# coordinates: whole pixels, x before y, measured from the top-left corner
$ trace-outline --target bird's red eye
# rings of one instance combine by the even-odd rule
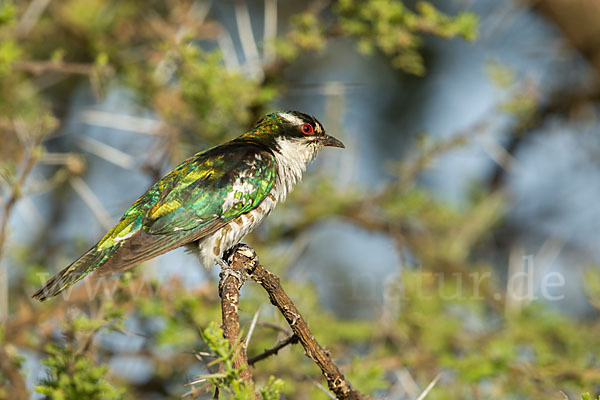
[[[306,122],[303,126],[302,124],[302,132],[306,135],[310,135],[314,133],[313,128],[311,124],[307,123]]]

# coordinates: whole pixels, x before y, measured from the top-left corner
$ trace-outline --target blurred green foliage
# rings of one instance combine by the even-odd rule
[[[37,391],[55,400],[63,400],[84,398],[89,399],[102,399],[111,400],[124,398],[125,391],[110,384],[105,378],[108,368],[107,366],[98,366],[89,358],[75,351],[70,345],[63,346],[47,345],[46,350],[49,356],[43,363],[48,367],[48,377],[43,379],[36,388]]]
[[[372,395],[416,397],[440,371],[443,375],[427,399],[532,398],[559,398],[560,390],[578,398],[585,391],[597,391],[600,380],[600,326],[594,322],[579,322],[535,302],[507,308],[502,283],[484,278],[475,290],[472,273],[483,276],[493,268],[485,253],[491,237],[502,222],[507,198],[502,193],[479,190],[469,205],[460,210],[442,202],[418,186],[417,177],[440,154],[470,142],[473,133],[435,144],[423,140],[416,154],[391,170],[396,179],[378,193],[365,193],[358,188],[335,185],[329,176],[310,175],[268,221],[268,233],[250,238],[263,262],[283,277],[283,284],[309,323],[317,339],[331,352],[357,389]],[[425,35],[473,40],[477,37],[477,18],[470,11],[446,16],[429,2],[417,2],[414,8],[399,0],[341,0],[330,3],[327,11],[307,9],[292,17],[273,42],[277,58],[268,65],[260,65],[263,75],[249,75],[241,68],[224,67],[222,50],[206,51],[199,44],[216,40],[225,28],[210,18],[197,18],[191,1],[71,0],[48,2],[36,21],[26,19],[28,5],[41,2],[3,2],[0,6],[0,173],[3,192],[17,199],[31,194],[26,175],[18,179],[28,162],[51,163],[41,137],[58,135],[77,87],[88,85],[99,99],[112,84],[132,88],[141,107],[150,107],[165,125],[155,137],[167,160],[178,161],[200,146],[218,143],[246,129],[285,89],[284,68],[301,55],[325,50],[334,38],[353,38],[361,52],[381,52],[399,72],[424,75],[427,65],[421,53]],[[13,367],[24,373],[17,349],[26,349],[41,356],[49,371],[36,390],[55,399],[181,397],[187,390],[190,369],[216,367],[216,372],[206,380],[235,398],[247,398],[248,392],[231,363],[231,352],[215,323],[221,319],[215,282],[187,290],[181,282],[149,282],[138,269],[123,275],[111,300],[89,302],[86,297],[35,304],[27,296],[39,282],[40,264],[47,270],[51,249],[41,256],[23,244],[12,244],[5,253],[19,268],[10,289],[12,317],[3,330],[2,352],[10,355]],[[308,231],[318,222],[335,216],[359,227],[390,236],[400,251],[408,248],[423,267],[405,271],[387,286],[384,309],[371,320],[341,320],[323,308],[313,287],[285,279],[290,262],[277,248]],[[313,382],[323,382],[319,371],[304,355],[301,348],[291,346],[257,364],[252,371],[262,398],[328,399]],[[139,353],[154,369],[149,382],[132,382],[108,372],[107,361],[116,354],[95,340],[99,331],[132,336],[125,322],[136,320],[146,341]],[[264,306],[269,301],[258,287],[248,284],[242,295],[241,318],[246,327],[261,304],[264,309],[247,351],[252,357],[290,334],[282,320]],[[539,100],[532,91],[522,91],[513,74],[499,65],[490,65],[489,75],[510,94],[498,111],[528,117]],[[86,172],[84,155],[66,154],[36,178],[36,186],[57,194],[67,190],[69,180]],[[600,277],[591,269],[587,281],[590,303],[599,309]],[[9,399],[14,385],[2,370],[0,374],[0,399]],[[216,362],[213,366],[199,362],[192,352],[209,349]],[[70,306],[85,312],[71,319]],[[57,340],[57,325],[67,337]]]
[[[448,39],[458,36],[474,41],[477,36],[477,17],[472,13],[464,12],[455,17],[450,17],[440,12],[429,2],[420,1],[416,3],[416,12],[407,7],[403,2],[391,0],[340,0],[335,6],[340,15],[340,27],[350,35],[358,38],[359,49],[368,54],[377,49],[390,57],[392,66],[413,74],[424,75],[426,71],[423,58],[419,52],[422,45],[422,33],[429,33]]]
[[[235,368],[233,362],[236,356],[236,352],[230,348],[228,340],[223,337],[223,330],[218,327],[216,322],[212,321],[200,334],[201,338],[208,348],[213,359],[207,366],[209,367],[219,365],[218,372],[212,373],[202,376],[197,379],[203,383],[212,385],[219,390],[219,396],[226,398],[231,398],[237,400],[250,400],[254,399],[254,390],[241,378],[241,372],[244,367],[240,368]],[[264,387],[258,389],[262,400],[275,400],[280,398],[280,392],[284,386],[284,382],[271,376]]]
[[[590,395],[589,393],[584,393],[582,396],[582,400],[593,400],[593,399]],[[598,399],[600,399],[600,396],[598,396]]]
[[[235,348],[230,348],[228,340],[223,337],[223,330],[219,328],[214,320],[201,334],[201,338],[208,347],[214,354],[216,359],[212,362],[219,362],[223,366],[218,373],[207,375],[205,379],[219,388],[225,393],[231,394],[232,398],[237,400],[248,399],[252,399],[253,392],[253,388],[243,381],[241,374],[242,369],[246,367],[235,368],[233,364],[236,355]]]

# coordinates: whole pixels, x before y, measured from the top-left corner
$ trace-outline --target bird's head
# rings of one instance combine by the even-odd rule
[[[343,148],[345,147],[341,141],[327,134],[321,123],[315,118],[309,115],[295,111],[279,111],[281,112],[272,113],[265,116],[257,122],[254,128],[242,136],[265,144],[274,151],[280,153],[285,153],[285,156],[300,157],[306,164],[315,157],[319,150],[326,146]]]

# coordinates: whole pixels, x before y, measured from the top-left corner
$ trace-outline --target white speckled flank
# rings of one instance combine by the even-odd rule
[[[241,241],[243,237],[255,229],[262,221],[275,207],[277,203],[277,197],[272,194],[275,190],[274,187],[267,197],[260,203],[258,207],[236,218],[223,227],[212,234],[202,239],[199,243],[199,254],[204,267],[209,268],[218,260],[222,258],[223,252]]]
[[[316,143],[308,144],[298,139],[277,139],[277,149],[273,152],[277,163],[277,171],[274,185],[266,198],[260,203],[258,207],[246,213],[231,221],[225,226],[212,234],[202,239],[199,243],[199,250],[201,261],[206,268],[210,268],[216,261],[222,258],[223,252],[240,242],[243,237],[255,229],[265,217],[269,215],[278,203],[284,201],[294,185],[300,181],[307,166],[315,157],[322,146]],[[235,187],[240,190],[255,190],[249,188],[243,183],[243,179],[237,178]],[[233,192],[228,197],[234,198]],[[225,203],[229,204],[227,198]]]
[[[222,208],[222,213],[224,214],[234,208],[238,203],[242,203],[242,206],[244,206],[244,198],[247,201],[251,201],[245,196],[235,196],[241,193],[242,194],[247,194],[252,193],[256,191],[256,187],[247,179],[246,180],[248,174],[241,173],[234,183],[232,187],[232,191],[230,191],[224,201]]]

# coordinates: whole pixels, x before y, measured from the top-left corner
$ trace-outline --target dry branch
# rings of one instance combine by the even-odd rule
[[[308,325],[292,301],[287,295],[280,284],[280,279],[260,265],[253,249],[244,244],[240,244],[229,251],[227,258],[229,264],[233,270],[248,274],[251,278],[262,286],[268,293],[271,303],[278,308],[283,315],[305,350],[306,355],[318,365],[327,381],[330,390],[335,394],[338,399],[367,399],[368,397],[355,390],[331,358],[329,352],[320,346],[309,329]]]
[[[234,369],[243,368],[239,376],[251,387],[254,387],[252,376],[248,364],[245,341],[239,340],[240,327],[239,326],[239,308],[240,290],[244,283],[246,274],[239,264],[231,264],[228,266],[223,265],[220,273],[219,292],[221,300],[221,304],[223,327],[223,335],[229,342],[231,348],[235,349]]]

